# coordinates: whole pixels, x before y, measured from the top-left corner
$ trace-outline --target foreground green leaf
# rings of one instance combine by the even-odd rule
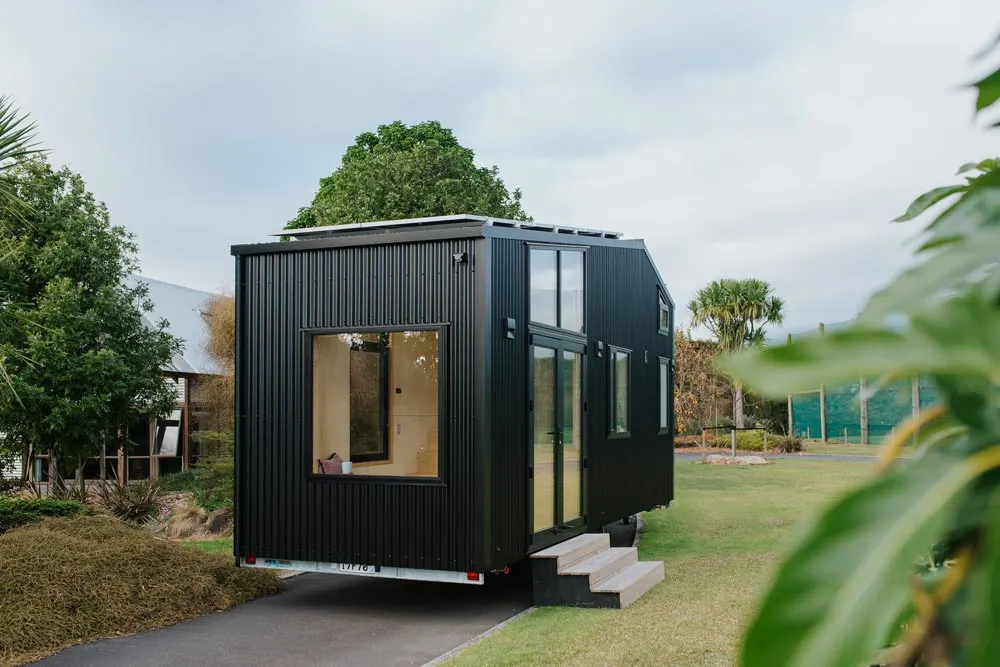
[[[941,535],[968,483],[978,477],[989,463],[978,457],[962,458],[938,450],[906,466],[892,469],[888,474],[851,493],[822,514],[814,528],[787,557],[747,633],[741,658],[741,667],[855,667],[879,649],[908,603],[908,582],[917,558]],[[994,459],[1000,460],[998,452],[990,452]]]
[[[919,216],[932,206],[951,196],[965,191],[968,187],[957,185],[955,186],[946,186],[936,188],[920,196],[912,202],[904,214],[894,219],[893,222],[902,222],[911,220]],[[962,169],[970,168],[975,168],[975,164],[970,165],[964,165]],[[959,173],[963,173],[960,169]]]
[[[998,70],[980,80],[972,85],[978,90],[976,104],[976,110],[981,111],[997,102],[1000,98],[1000,68]]]
[[[860,324],[879,324],[886,316],[896,313],[909,313],[927,303],[928,299],[964,288],[973,277],[979,277],[984,268],[996,262],[1000,255],[1000,226],[948,245],[939,251],[933,258],[906,271],[889,286],[873,295],[857,319]]]
[[[995,493],[990,511],[991,520],[988,525],[988,531],[986,553],[968,584],[972,590],[971,594],[978,605],[969,610],[979,628],[976,636],[978,640],[971,652],[970,667],[994,667],[1000,664],[1000,493]]]
[[[858,325],[822,336],[803,338],[782,346],[749,350],[720,361],[723,370],[739,378],[762,394],[777,397],[863,376],[894,374],[901,377],[922,373],[931,373],[949,376],[965,374],[997,380],[1000,376],[1000,348],[994,343],[1000,340],[1000,311],[977,293],[945,301],[912,316],[907,330],[900,332]]]

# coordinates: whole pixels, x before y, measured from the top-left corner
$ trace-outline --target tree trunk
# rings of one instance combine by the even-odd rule
[[[77,464],[75,472],[76,491],[82,494],[83,498],[87,495],[85,494],[84,467],[85,459],[82,455],[78,455]]]
[[[742,383],[734,383],[734,423],[737,428],[744,428],[745,424],[744,411],[744,396]]]

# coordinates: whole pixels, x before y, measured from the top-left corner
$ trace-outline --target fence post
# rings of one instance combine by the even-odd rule
[[[867,391],[865,378],[862,376],[859,383],[860,407],[860,416],[861,444],[865,445],[869,444],[869,425]]]
[[[794,429],[793,403],[792,394],[789,393],[787,397],[788,432],[787,433],[790,437],[794,437],[795,434]],[[786,344],[790,345],[792,341],[792,337],[791,333],[788,333],[786,339]]]
[[[844,430],[844,443],[847,444],[848,444],[848,427],[845,427]]]
[[[820,411],[821,433],[820,437],[822,442],[828,442],[826,399],[825,385],[820,385]],[[821,321],[818,326],[818,331],[820,336],[825,336],[825,325]]]
[[[736,431],[734,427],[731,431],[732,455],[735,460],[737,448],[737,442]]]

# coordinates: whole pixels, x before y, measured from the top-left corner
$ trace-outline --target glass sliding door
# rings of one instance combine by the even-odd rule
[[[533,378],[534,386],[532,458],[534,463],[533,488],[533,534],[555,526],[556,516],[556,480],[555,467],[557,434],[556,412],[557,412],[555,379],[556,373],[556,350],[541,346],[533,346],[532,350]]]
[[[582,530],[584,525],[585,490],[584,475],[586,419],[584,409],[584,346],[579,343],[532,335],[531,352],[531,426],[531,514],[533,546],[542,546],[564,537],[566,532],[575,529]]]

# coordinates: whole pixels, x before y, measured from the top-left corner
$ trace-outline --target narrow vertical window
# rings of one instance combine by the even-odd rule
[[[610,415],[611,421],[609,430],[611,434],[626,435],[630,433],[630,353],[625,350],[611,348],[610,362],[611,366],[610,379]]]
[[[669,412],[670,406],[669,402],[670,396],[670,377],[669,368],[670,360],[662,357],[659,360],[659,433],[665,433],[669,432],[670,425]]]

